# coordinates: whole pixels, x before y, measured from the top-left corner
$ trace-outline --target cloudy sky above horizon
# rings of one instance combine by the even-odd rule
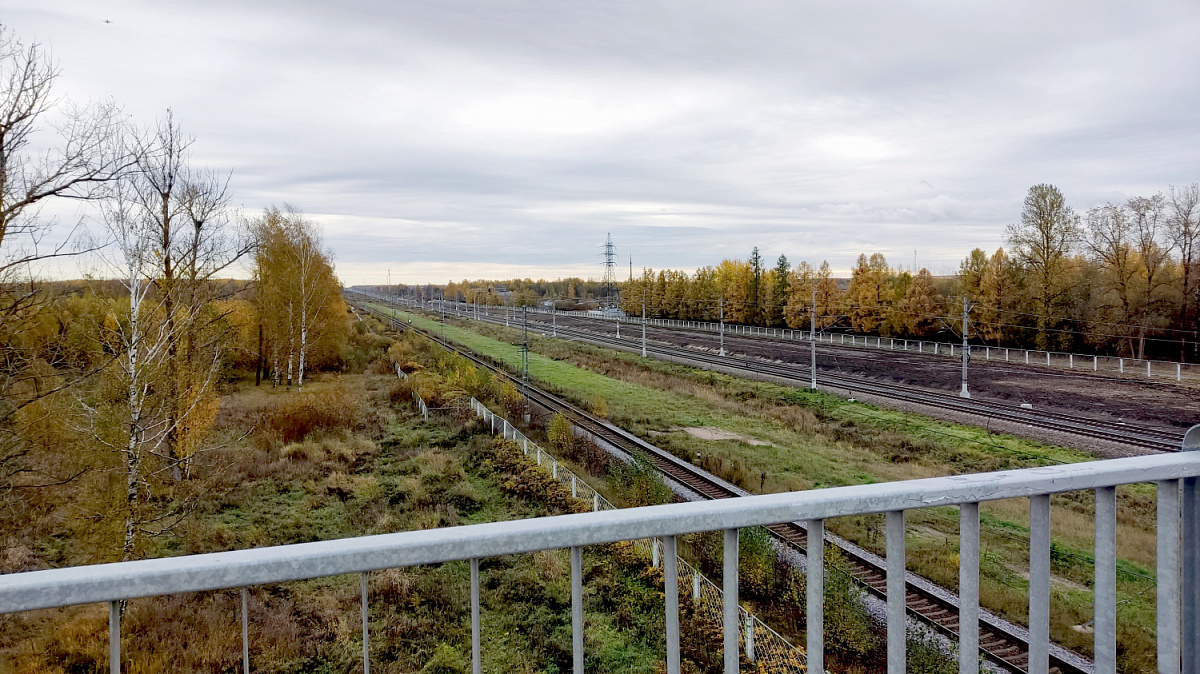
[[[741,2],[351,1],[70,2],[6,0],[0,21],[24,41],[47,45],[63,72],[56,91],[78,102],[112,97],[139,123],[148,125],[169,106],[195,141],[194,164],[232,170],[235,201],[250,213],[272,204],[293,203],[322,224],[343,283],[420,282],[467,278],[600,276],[604,237],[611,232],[621,266],[692,269],[759,248],[770,261],[781,253],[846,271],[860,252],[883,252],[892,264],[950,274],[970,248],[1002,246],[1004,225],[1017,219],[1027,188],[1042,181],[1058,185],[1077,210],[1200,179],[1200,5],[1191,0],[1152,3],[1040,2]]]

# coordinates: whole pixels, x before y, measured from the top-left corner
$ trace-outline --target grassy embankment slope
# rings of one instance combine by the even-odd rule
[[[895,480],[1091,460],[1085,454],[906,413],[875,408],[828,395],[739,379],[581,344],[537,336],[532,345],[530,374],[578,401],[605,410],[612,420],[682,457],[688,458],[752,491],[771,492]],[[1154,491],[1148,484],[1119,489],[1119,639],[1129,671],[1154,670]],[[1093,494],[1073,493],[1053,496],[1053,639],[1087,653],[1091,650],[1091,635],[1076,626],[1091,620]],[[1025,499],[984,503],[981,578],[984,605],[1022,624],[1027,618],[1028,505]],[[957,588],[957,512],[949,507],[910,512],[908,552],[909,568],[948,587]],[[418,314],[403,314],[421,328],[444,331],[448,339],[518,368],[520,331],[490,325],[455,323],[444,326]],[[832,530],[876,552],[883,552],[882,516],[861,516],[831,521]],[[716,427],[738,437],[726,440],[701,440],[682,429]]]
[[[384,355],[393,342],[385,337],[359,334],[370,345],[358,362],[373,362],[365,373],[316,376],[300,395],[280,388],[244,386],[224,396],[215,432],[228,438],[228,444],[197,459],[192,471],[205,485],[183,525],[162,536],[153,555],[190,554],[549,515],[569,511],[571,505],[548,497],[538,483],[541,476],[515,448],[502,466],[492,439],[466,420],[422,423]],[[469,565],[456,562],[417,568],[387,570],[369,574],[374,672],[470,672]],[[527,673],[568,669],[571,651],[569,566],[566,550],[488,559],[481,566],[484,670]],[[250,643],[255,672],[352,672],[361,658],[358,576],[343,576],[250,589]],[[125,666],[142,673],[240,671],[239,597],[237,589],[129,601],[122,622]],[[661,591],[641,575],[645,564],[607,545],[590,548],[584,564],[590,589],[586,606],[589,672],[650,671],[662,658]],[[26,674],[107,671],[107,606],[81,606],[0,617],[0,670]],[[46,545],[72,546],[61,539]],[[400,357],[422,359],[417,352]]]

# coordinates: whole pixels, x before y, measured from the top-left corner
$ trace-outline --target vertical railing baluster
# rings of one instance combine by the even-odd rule
[[[1029,598],[1029,674],[1049,674],[1050,566],[1051,539],[1050,534],[1050,495],[1037,495],[1030,498],[1030,546],[1029,565],[1030,569]]]
[[[739,670],[738,623],[738,584],[739,542],[737,529],[725,529],[724,534],[723,579],[723,620],[724,664],[726,674],[736,674]]]
[[[886,531],[887,573],[886,585],[887,595],[887,674],[904,674],[906,665],[906,575],[905,552],[905,511],[888,511],[886,515],[885,527]]]
[[[583,631],[584,625],[582,597],[582,548],[574,545],[571,549],[571,592],[572,614],[572,641],[574,674],[584,674],[584,654]]]
[[[808,671],[823,674],[823,642],[824,540],[824,523],[821,518],[807,521],[806,567],[807,577],[806,615],[807,619],[807,663]]]
[[[110,651],[110,674],[120,674],[121,669],[120,660],[120,622],[121,618],[120,611],[120,600],[110,601],[109,629]]]
[[[242,587],[240,592],[241,604],[241,620],[242,644],[243,674],[249,674],[250,670],[249,650],[248,641],[248,588]]]
[[[959,561],[960,572],[959,591],[959,666],[960,674],[979,674],[979,590],[980,535],[979,503],[975,502],[960,504],[960,538]]]
[[[1117,662],[1116,639],[1116,543],[1115,527],[1116,523],[1116,487],[1103,487],[1095,490],[1094,599],[1094,616],[1093,620],[1095,664],[1097,674],[1115,674]]]
[[[754,624],[755,620],[754,615],[747,611],[745,619],[745,634],[744,639],[746,656],[749,661],[753,662],[756,660],[754,638]]]
[[[1180,634],[1179,539],[1180,512],[1178,480],[1164,480],[1157,483],[1157,618],[1156,626],[1158,661],[1158,671],[1162,674],[1177,674],[1180,670],[1179,638]]]
[[[678,573],[678,562],[675,536],[664,536],[663,542],[664,581],[665,599],[665,620],[666,642],[667,674],[680,674],[680,647]]]
[[[362,649],[363,665],[364,674],[370,674],[369,628],[368,597],[368,576],[367,572],[361,572],[361,599],[362,635],[363,645]]]
[[[1182,567],[1181,587],[1182,607],[1182,670],[1188,672],[1200,672],[1200,478],[1192,477],[1181,480],[1181,538],[1183,547],[1181,551]],[[1196,425],[1187,431],[1181,444],[1181,452],[1200,452],[1200,425]]]
[[[481,635],[479,573],[479,561],[476,557],[470,560],[470,594],[471,610],[472,674],[481,674]]]

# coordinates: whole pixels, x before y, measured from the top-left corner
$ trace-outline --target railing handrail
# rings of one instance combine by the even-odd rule
[[[860,514],[907,510],[1200,476],[1200,458],[1191,452],[1115,459],[1055,466],[834,488],[529,519],[213,553],[0,575],[0,613],[179,593],[260,585],[399,567],[684,534]]]

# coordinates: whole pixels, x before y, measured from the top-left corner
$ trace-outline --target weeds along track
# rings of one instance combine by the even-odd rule
[[[1114,421],[1087,415],[1044,409],[1030,409],[1007,403],[977,398],[970,399],[909,385],[881,382],[874,379],[821,372],[818,385],[873,396],[1003,422],[1115,443],[1142,450],[1165,452],[1179,451],[1183,434],[1179,431]],[[767,378],[802,388],[809,388],[812,371],[808,366],[759,358],[720,356],[704,350],[648,342],[646,348],[648,357],[755,378]],[[639,340],[618,339],[613,335],[579,327],[560,325],[554,328],[560,336],[618,350],[640,353],[641,345]],[[538,314],[538,319],[529,321],[541,332],[551,326]],[[480,316],[478,320],[495,324],[505,324],[503,318]]]
[[[557,396],[514,378],[509,372],[486,359],[450,344],[438,336],[404,323],[368,307],[362,308],[400,330],[411,330],[497,374],[513,379],[530,401],[551,413],[561,413],[577,426],[623,451],[643,458],[664,475],[708,499],[736,498],[748,493],[713,477],[654,445],[589,413]],[[951,639],[957,639],[959,627],[958,603],[956,594],[910,574],[906,584],[906,603],[909,614]],[[988,660],[1008,671],[1022,673],[1027,671],[1028,645],[1020,630],[981,612],[979,642],[981,651]],[[850,566],[852,575],[868,592],[886,600],[887,575],[883,560],[837,537],[826,534],[828,540],[841,550]],[[784,523],[767,527],[770,533],[785,544],[804,554],[807,547],[806,529],[800,523]],[[1082,656],[1058,647],[1052,647],[1050,666],[1065,674],[1086,674],[1089,670],[1079,664],[1088,662]]]

